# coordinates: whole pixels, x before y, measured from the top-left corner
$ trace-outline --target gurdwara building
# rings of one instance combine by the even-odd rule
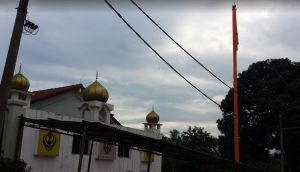
[[[156,155],[148,156],[149,154],[142,151],[133,149],[129,145],[125,145],[121,143],[113,144],[97,141],[96,143],[88,139],[82,144],[82,136],[71,133],[64,134],[60,133],[54,128],[44,129],[25,126],[20,125],[20,116],[32,119],[52,119],[66,121],[83,121],[96,122],[123,130],[132,133],[156,139],[161,139],[159,117],[157,113],[153,110],[146,116],[145,129],[141,130],[122,126],[113,114],[114,106],[108,103],[109,94],[106,88],[97,80],[86,88],[81,84],[73,85],[30,92],[28,91],[30,84],[28,79],[20,72],[14,75],[6,112],[4,131],[2,142],[2,149],[4,156],[14,158],[16,157],[24,160],[31,168],[31,172],[71,172],[78,171],[78,165],[80,157],[79,153],[83,153],[82,160],[81,171],[100,172],[146,172],[149,164],[151,165],[151,172],[161,172],[161,156]]]

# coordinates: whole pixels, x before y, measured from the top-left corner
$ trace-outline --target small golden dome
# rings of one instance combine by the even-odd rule
[[[29,87],[30,87],[30,83],[28,79],[21,73],[21,67],[20,65],[20,69],[18,73],[13,76],[12,81],[11,88],[14,89],[24,91],[28,91]]]
[[[148,113],[148,115],[146,117],[147,122],[150,123],[158,123],[159,121],[159,115],[154,111],[154,107],[150,113]]]
[[[85,101],[89,101],[96,100],[103,102],[107,102],[109,95],[107,89],[103,86],[96,80],[96,81],[87,87],[83,92],[83,98]]]

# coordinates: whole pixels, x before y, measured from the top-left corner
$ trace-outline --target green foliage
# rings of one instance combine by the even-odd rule
[[[209,154],[214,155],[218,155],[218,140],[207,132],[203,130],[203,128],[196,127],[196,126],[192,128],[191,126],[190,126],[187,131],[179,132],[179,131],[175,129],[171,131],[170,132],[170,138],[164,137],[163,139],[167,140],[176,144],[180,145]],[[163,156],[162,164],[162,171],[165,172],[173,172],[196,171],[207,171],[205,172],[213,171],[217,171],[211,167],[210,167],[205,164],[199,164],[199,162],[182,161],[168,158]]]
[[[180,132],[174,129],[175,130],[170,131],[170,137],[169,141],[179,144],[180,144],[186,147],[196,150],[213,155],[217,155],[218,153],[218,139],[212,136],[207,132],[202,129],[204,128],[200,128],[195,126],[194,127],[193,129],[190,125],[188,129],[188,130],[180,133]]]
[[[26,166],[28,165],[22,160],[14,160],[0,156],[0,171],[3,172],[28,172],[32,171],[30,170],[31,168]]]
[[[274,148],[279,150],[279,134],[278,130],[279,122],[278,116],[280,111],[283,115],[283,124],[284,128],[295,127],[300,126],[300,63],[296,62],[292,62],[288,59],[271,59],[254,63],[245,71],[240,74],[238,80],[239,104],[240,155],[241,160],[245,162],[259,161],[270,162],[269,150]],[[221,135],[219,138],[219,146],[221,155],[226,158],[233,159],[233,92],[231,89],[221,103],[221,108],[223,117],[217,121]],[[300,165],[300,151],[299,147],[300,143],[300,128],[292,130],[285,130],[284,135],[284,145],[286,162],[286,167],[294,171],[300,170],[299,163]]]

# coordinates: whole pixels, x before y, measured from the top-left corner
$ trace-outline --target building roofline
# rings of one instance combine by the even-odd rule
[[[81,84],[75,84],[77,85],[72,85],[61,87],[48,89],[35,91],[31,92],[33,93],[33,96],[31,98],[31,103],[33,104],[40,101],[56,96],[64,93],[80,89],[84,89],[85,87]]]
[[[40,90],[35,91],[31,92],[33,94],[31,98],[31,103],[33,104],[50,98],[61,94],[76,90],[81,89],[85,89],[85,87],[81,84],[74,84],[76,85],[72,85],[60,87],[48,89]],[[122,125],[114,116],[114,114],[111,114],[110,116],[111,120],[112,120],[118,125],[122,126]]]
[[[122,125],[114,116],[114,114],[111,114],[110,116],[112,121],[113,119],[114,121],[117,125],[122,126]]]

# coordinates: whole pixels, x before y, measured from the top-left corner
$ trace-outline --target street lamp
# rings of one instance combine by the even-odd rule
[[[34,23],[28,20],[25,20],[24,26],[23,29],[23,33],[29,35],[29,34],[34,35],[36,35],[37,34],[39,29],[38,25],[37,25]]]

